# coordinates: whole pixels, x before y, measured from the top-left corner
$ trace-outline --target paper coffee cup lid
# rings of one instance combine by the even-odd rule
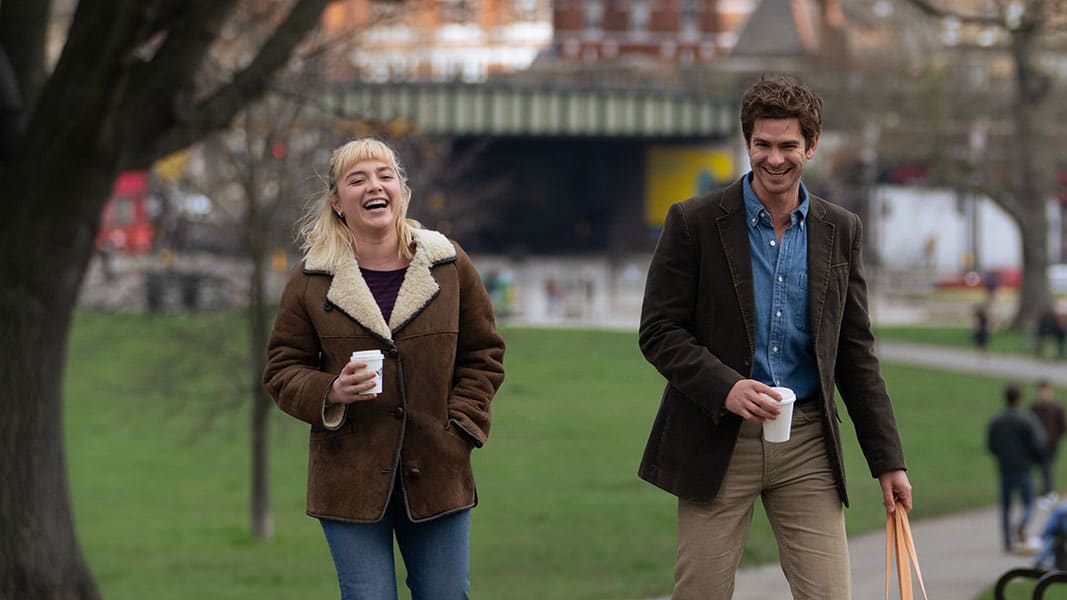
[[[781,399],[778,403],[779,405],[786,404],[793,402],[796,400],[795,392],[792,389],[783,387],[772,387],[773,390],[778,393]]]
[[[363,351],[357,351],[353,352],[351,356],[351,360],[368,359],[372,359],[381,358],[385,355],[379,350],[367,350]]]

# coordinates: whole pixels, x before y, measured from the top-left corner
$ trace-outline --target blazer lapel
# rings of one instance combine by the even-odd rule
[[[743,201],[742,188],[740,184],[724,196],[719,206],[725,213],[717,217],[716,222],[725,257],[729,267],[731,278],[743,319],[750,355],[755,352],[755,304],[751,254]]]
[[[835,232],[835,226],[825,219],[826,208],[821,205],[821,201],[813,196],[807,221],[808,255],[809,311],[809,322],[814,339],[818,339],[829,281]]]

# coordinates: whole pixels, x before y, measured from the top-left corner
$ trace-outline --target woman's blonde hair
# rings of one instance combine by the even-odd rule
[[[351,166],[360,161],[372,159],[384,162],[395,171],[401,185],[402,194],[400,207],[395,212],[395,226],[398,236],[398,255],[409,261],[414,255],[412,228],[422,228],[418,222],[406,217],[411,194],[406,175],[394,150],[380,140],[373,138],[360,138],[348,142],[334,150],[331,155],[328,172],[324,180],[326,187],[311,200],[304,215],[298,223],[298,239],[307,261],[334,271],[340,262],[353,256],[355,251],[354,239],[350,230],[334,211],[333,202],[337,196],[337,181]]]

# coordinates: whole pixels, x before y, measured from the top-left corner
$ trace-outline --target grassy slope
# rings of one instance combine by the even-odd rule
[[[306,427],[278,412],[273,420],[272,489],[277,536],[272,542],[258,543],[248,535],[248,410],[226,407],[242,388],[240,322],[235,316],[223,320],[80,314],[73,334],[67,381],[67,440],[76,516],[84,550],[107,598],[335,598],[332,564],[316,522],[303,515]],[[508,378],[495,403],[491,441],[474,455],[481,502],[473,515],[473,598],[528,599],[634,599],[667,592],[671,585],[674,550],[674,504],[670,496],[638,480],[635,473],[663,383],[639,355],[633,333],[506,329]],[[884,369],[897,405],[916,494],[915,519],[994,502],[992,464],[981,445],[984,423],[999,407],[999,381],[889,365]],[[852,533],[884,526],[878,488],[869,476],[846,419],[844,427],[853,508],[847,512]],[[757,513],[745,561],[772,561],[777,553],[765,519]],[[976,544],[995,538],[995,532],[976,532]]]

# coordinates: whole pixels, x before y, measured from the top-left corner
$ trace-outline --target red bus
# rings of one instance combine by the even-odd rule
[[[103,211],[101,223],[96,240],[97,251],[109,249],[113,252],[131,254],[144,254],[149,252],[153,243],[154,231],[148,207],[148,193],[149,173],[145,169],[122,172],[115,181],[111,196]]]

